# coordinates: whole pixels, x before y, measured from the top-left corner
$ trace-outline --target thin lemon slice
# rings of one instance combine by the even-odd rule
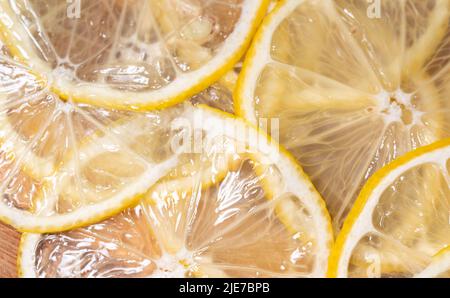
[[[449,223],[450,209],[450,138],[421,148],[407,154],[382,169],[369,179],[350,213],[338,238],[330,260],[330,276],[345,277],[408,277],[428,274],[428,266],[435,267],[433,257],[448,246],[450,235]]]
[[[0,203],[0,219],[23,231],[46,232],[63,230],[98,221],[123,209],[133,202],[155,182],[169,171],[175,185],[184,183],[184,173],[209,162],[202,160],[187,164],[166,163],[177,157],[168,142],[170,135],[173,118],[184,108],[149,113],[109,110],[62,100],[30,69],[7,56],[0,56],[0,144],[2,179],[0,189],[3,199]],[[195,97],[192,102],[210,104],[226,110],[233,110],[231,93],[225,85],[219,82]],[[218,175],[227,167],[228,160],[225,155],[222,163],[216,165],[214,169]],[[213,176],[204,174],[205,185]],[[187,160],[183,156],[179,163]],[[177,164],[180,168],[172,169]]]
[[[204,159],[212,161],[191,169],[189,183],[183,185],[183,189],[173,188],[172,178],[169,174],[150,189],[137,207],[126,210],[119,215],[103,222],[83,228],[57,234],[24,234],[18,258],[20,275],[27,277],[254,277],[298,277],[325,276],[332,237],[331,224],[324,204],[307,177],[289,156],[279,149],[278,145],[237,118],[205,108],[198,108],[180,115],[182,122],[190,123],[184,130],[188,137],[194,131],[205,130],[215,138],[202,142],[196,154],[189,154],[195,164],[195,159]],[[201,174],[211,172],[224,155],[233,157],[224,174],[211,183],[205,184]],[[277,182],[276,187],[268,186],[265,181]],[[270,187],[270,195],[265,191]]]
[[[186,0],[179,1],[169,0],[160,1],[128,0],[89,3],[80,1],[69,4],[65,1],[20,0],[16,1],[2,1],[0,5],[0,18],[3,36],[14,55],[23,61],[51,85],[53,90],[63,98],[98,106],[122,109],[145,109],[165,107],[184,100],[207,87],[228,71],[241,57],[266,11],[269,0],[214,0],[210,1]]]
[[[94,222],[118,212],[133,202],[155,182],[176,165],[176,153],[170,156],[166,156],[164,140],[159,126],[161,119],[158,115],[148,115],[125,122],[118,126],[101,126],[100,120],[96,120],[79,107],[72,106],[73,109],[59,110],[57,115],[61,117],[60,125],[64,125],[58,132],[58,140],[50,148],[54,152],[61,153],[61,160],[55,173],[42,179],[44,194],[41,199],[36,201],[33,212],[20,209],[4,201],[0,202],[0,219],[22,231],[59,231]],[[12,168],[3,181],[1,192],[6,193],[8,187],[20,188],[22,182],[18,179],[24,160],[30,151],[19,152],[18,158],[14,160]],[[75,133],[88,130],[74,129],[74,125],[81,125],[83,121],[89,121],[92,126],[98,125],[98,132],[82,142],[81,136]],[[26,148],[39,145],[35,137]],[[147,142],[157,142],[160,147],[150,147]],[[51,132],[44,127],[38,136]],[[140,130],[143,126],[148,130]]]
[[[85,105],[76,105],[63,102],[54,94],[46,89],[30,71],[6,57],[2,57],[0,64],[1,83],[0,110],[2,126],[0,132],[2,179],[0,190],[2,197],[0,201],[0,219],[21,231],[58,231],[100,220],[125,208],[170,169],[171,165],[139,156],[135,149],[128,149],[131,139],[125,140],[123,136],[115,136],[110,124],[118,119],[126,119],[129,115],[121,113],[92,108]],[[59,192],[58,184],[67,181],[64,175],[72,175],[77,179],[65,191],[76,191],[71,195],[77,198],[72,205],[66,203]],[[109,143],[99,144],[100,136],[104,139],[108,136]],[[38,178],[28,173],[38,174]],[[132,140],[140,145],[139,140]],[[110,138],[115,137],[115,142]]]
[[[292,153],[303,167],[326,201],[332,217],[335,230],[339,231],[343,221],[365,182],[378,169],[405,153],[443,138],[450,136],[450,109],[448,102],[450,60],[449,56],[450,34],[450,2],[446,0],[432,0],[379,1],[372,3],[363,0],[313,1],[282,0],[263,23],[246,58],[237,86],[235,107],[237,114],[268,130],[274,130],[282,145]]]

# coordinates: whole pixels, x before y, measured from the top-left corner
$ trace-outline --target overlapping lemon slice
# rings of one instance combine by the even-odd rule
[[[22,276],[31,277],[265,277],[298,277],[325,276],[332,237],[331,225],[324,203],[304,173],[287,154],[280,150],[278,145],[242,121],[223,113],[215,112],[208,108],[185,109],[173,126],[179,133],[172,144],[181,144],[180,150],[193,153],[182,155],[191,163],[202,160],[202,166],[188,168],[184,176],[168,174],[148,191],[139,205],[103,222],[83,228],[56,234],[23,234],[19,257],[19,269]],[[217,171],[221,164],[226,164],[226,171]],[[205,175],[216,178],[210,180],[204,179]]]
[[[144,0],[84,1],[68,2],[64,0],[31,0],[9,1],[0,2],[0,22],[4,39],[14,55],[22,60],[45,80],[60,97],[97,106],[121,109],[145,109],[165,107],[181,101],[204,89],[223,75],[240,59],[265,13],[269,0],[213,0],[209,1],[181,0],[148,1]]]
[[[279,127],[279,140],[299,161],[327,202],[337,232],[340,228],[345,217],[366,180],[378,169],[407,152],[450,135],[449,77],[450,67],[450,2],[446,0],[367,1],[363,0],[303,0],[287,0],[280,3],[263,23],[246,58],[236,91],[236,108],[238,114],[270,130]]]
[[[16,134],[5,134],[1,142],[7,154],[1,166],[8,169],[4,172],[0,191],[4,200],[0,200],[0,219],[22,231],[59,231],[94,222],[121,211],[134,201],[154,183],[176,165],[177,153],[163,151],[168,149],[166,142],[164,127],[170,119],[172,111],[132,116],[122,115],[119,122],[111,111],[103,111],[86,106],[64,103],[52,94],[43,92],[45,94],[36,98],[36,105],[30,107],[34,101],[24,104],[14,101],[3,107],[3,114],[14,113],[19,110],[20,115]],[[24,181],[20,177],[32,177],[30,189],[33,193],[28,196],[33,208],[24,209],[10,202],[11,196],[6,196],[10,190],[24,191]],[[37,179],[29,175],[27,169],[43,169],[42,164],[48,164],[48,172],[42,173]],[[35,160],[43,161],[36,165]],[[7,131],[3,128],[2,133]]]
[[[389,277],[436,276],[448,270],[448,256],[442,251],[448,247],[450,235],[450,138],[418,149],[405,155],[379,171],[368,180],[346,221],[342,230],[337,239],[330,262],[330,276],[345,277]]]
[[[0,186],[0,219],[21,231],[58,231],[98,221],[121,211],[133,202],[155,182],[176,165],[177,153],[165,152],[164,126],[170,121],[172,111],[158,112],[139,115],[100,109],[85,105],[61,101],[59,97],[50,91],[28,68],[21,65],[6,56],[2,56],[0,63],[0,117],[1,121],[0,136],[1,168],[2,182]]]

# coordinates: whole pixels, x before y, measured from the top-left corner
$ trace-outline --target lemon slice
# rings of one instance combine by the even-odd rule
[[[0,149],[2,182],[0,192],[3,196],[0,206],[0,219],[23,231],[42,232],[59,231],[95,222],[120,211],[133,202],[155,182],[170,171],[174,184],[184,185],[184,173],[209,162],[201,160],[188,164],[179,164],[175,162],[178,153],[172,151],[169,142],[173,118],[184,108],[146,113],[104,109],[61,99],[34,71],[6,55],[0,57]],[[231,94],[225,80],[213,85],[192,99],[192,103],[206,103],[224,110],[233,110]],[[217,174],[226,169],[228,160],[225,155],[222,163],[214,166]],[[204,174],[205,185],[213,176]],[[187,161],[184,156],[179,162]],[[172,169],[176,164],[180,168]]]
[[[432,263],[420,273],[415,275],[415,277],[420,278],[450,278],[450,249],[446,248],[433,257]]]
[[[181,189],[170,183],[174,179],[168,174],[148,191],[139,205],[103,222],[83,228],[56,234],[24,234],[18,258],[21,275],[25,277],[254,277],[296,277],[325,276],[332,237],[331,224],[324,204],[307,177],[288,154],[280,150],[278,145],[237,118],[206,108],[197,108],[180,115],[180,119],[191,125],[185,128],[188,136],[194,131],[205,129],[214,138],[201,143],[198,153],[189,155],[193,163],[198,159],[211,160],[210,164],[193,168],[185,178],[191,178]],[[232,156],[224,175],[216,175],[216,180],[206,185],[202,174],[212,171],[224,156]],[[278,184],[267,186],[267,180]],[[270,187],[270,194],[265,191]]]
[[[326,201],[332,217],[335,230],[339,231],[343,221],[365,182],[378,169],[405,153],[443,138],[450,136],[450,108],[448,101],[450,79],[448,75],[450,68],[448,50],[450,43],[450,2],[446,0],[435,0],[376,1],[372,4],[365,1],[328,0],[320,1],[307,0],[303,1],[288,0],[280,2],[262,24],[247,55],[237,86],[235,107],[237,114],[279,136],[280,143],[292,153],[303,167]]]
[[[5,41],[15,56],[25,62],[49,84],[55,92],[63,98],[98,106],[121,109],[145,109],[166,107],[181,101],[206,88],[228,71],[240,59],[265,13],[269,0],[214,0],[210,1],[186,0],[179,1],[167,0],[161,1],[127,0],[90,3],[60,1],[22,0],[18,1],[2,1],[0,7],[0,21]]]
[[[2,180],[0,187],[0,219],[21,231],[58,231],[100,220],[127,207],[174,166],[176,160],[152,160],[151,154],[144,156],[138,152],[134,144],[145,144],[142,139],[129,137],[126,141],[124,136],[118,136],[112,123],[120,118],[123,122],[130,116],[125,113],[96,109],[86,105],[77,105],[61,101],[56,95],[49,91],[31,71],[7,57],[1,57],[0,64],[0,116],[1,128],[0,133]],[[160,141],[157,137],[157,125],[153,124],[154,129],[146,131],[149,140]],[[148,114],[148,126],[158,121],[156,113],[153,120]]]
[[[59,231],[94,222],[121,211],[135,201],[154,183],[176,165],[177,153],[166,153],[163,131],[159,126],[161,119],[158,115],[146,115],[141,118],[136,117],[116,126],[102,126],[100,121],[105,119],[95,119],[79,107],[73,106],[69,109],[66,105],[67,110],[60,110],[55,114],[60,116],[58,135],[58,141],[53,143],[48,149],[55,154],[60,154],[60,163],[55,173],[40,180],[44,193],[40,199],[33,197],[34,207],[33,212],[20,209],[4,200],[0,202],[0,218],[20,231]],[[31,155],[30,150],[17,153],[17,158],[13,159],[11,169],[2,181],[1,193],[6,195],[8,188],[22,188],[22,182],[19,178],[25,157]],[[76,129],[74,125],[82,125],[82,121],[90,121],[92,126],[98,125],[97,132],[87,139],[78,133],[88,130]],[[36,137],[25,146],[28,148],[40,145]],[[53,132],[50,128],[43,126],[38,136]],[[159,147],[149,146],[151,142],[159,143]]]
[[[435,270],[433,257],[448,246],[450,235],[449,223],[450,209],[450,178],[449,174],[450,166],[450,138],[413,151],[398,159],[379,171],[369,179],[350,213],[338,238],[330,260],[330,276],[345,277],[412,277],[416,275],[425,275]]]

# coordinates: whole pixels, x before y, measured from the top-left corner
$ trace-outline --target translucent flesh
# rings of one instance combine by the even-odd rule
[[[371,233],[362,238],[358,244],[354,249],[348,267],[348,277],[355,277],[411,277],[416,273],[421,272],[431,261],[430,257],[416,252],[412,250],[405,249],[405,247],[394,240],[375,233]]]
[[[75,230],[62,234],[46,235],[41,238],[36,248],[36,274],[41,277],[140,277],[152,272],[156,266],[150,259],[160,256],[160,250],[151,234],[142,212],[142,208],[137,208],[128,210],[117,216],[99,224],[82,229]]]
[[[141,92],[161,89],[186,74],[200,68],[214,57],[234,28],[241,15],[242,0],[213,0],[209,1],[189,0],[165,0],[161,1],[125,0],[85,2],[80,4],[80,10],[76,5],[68,6],[66,1],[56,0],[48,1],[36,0],[26,1],[22,0],[14,2],[13,11],[20,16],[21,25],[25,28],[34,48],[25,50],[35,52],[56,77],[61,77],[73,83],[93,82],[107,85],[112,88],[125,91],[136,91]]]
[[[363,184],[375,171],[406,152],[450,135],[450,108],[448,104],[450,85],[450,32],[449,28],[450,12],[449,2],[430,0],[381,1],[381,18],[370,18],[368,12],[372,13],[367,2],[362,0],[344,1],[303,1],[273,32],[270,57],[259,76],[254,94],[254,105],[257,118],[280,118],[280,142],[295,155],[327,202],[336,230],[339,230],[345,217]]]
[[[316,229],[311,211],[299,199],[282,188],[268,199],[261,185],[266,175],[273,175],[269,172],[256,174],[255,169],[259,164],[243,155],[235,155],[233,164],[222,178],[212,185],[206,185],[198,178],[191,179],[189,188],[181,191],[171,189],[163,180],[147,193],[140,205],[104,222],[85,228],[59,234],[42,235],[35,248],[35,272],[39,277],[128,277],[149,276],[210,277],[256,277],[309,276],[315,270],[318,251]],[[290,219],[283,222],[279,218]],[[289,227],[285,223],[295,223]],[[279,208],[287,204],[286,208]]]
[[[42,195],[42,184],[29,176],[21,170],[18,169],[13,179],[8,179],[10,173],[14,171],[14,154],[8,153],[3,147],[0,152],[0,173],[1,181],[9,181],[6,183],[2,183],[3,191],[2,199],[5,204],[13,208],[17,208],[21,210],[32,211],[35,207],[35,203]]]
[[[14,143],[8,141],[11,137],[11,131],[5,131],[1,133],[0,152],[0,173],[1,181],[8,181],[2,184],[3,192],[2,199],[5,204],[23,210],[32,211],[35,207],[35,202],[42,194],[42,183],[31,177],[22,169],[15,169],[16,165],[15,161],[18,157]],[[9,72],[11,69],[2,64],[0,71],[0,77],[4,80],[9,78]],[[7,85],[1,87],[1,92],[5,93],[12,86],[20,84],[18,80],[13,80]],[[10,54],[6,47],[0,41],[0,55],[9,58]],[[14,179],[11,180],[8,178],[14,170],[16,173]],[[26,73],[17,74],[16,72],[15,77],[19,77],[22,75],[26,75]]]
[[[367,235],[363,237],[352,251],[351,257],[348,267],[349,276],[360,277],[390,277],[409,277],[419,273],[427,267],[432,261],[433,256],[448,246],[448,240],[450,236],[450,229],[448,228],[450,211],[450,195],[449,176],[446,170],[434,164],[424,164],[415,167],[400,175],[395,181],[386,188],[374,210],[372,216],[373,231],[369,231]]]

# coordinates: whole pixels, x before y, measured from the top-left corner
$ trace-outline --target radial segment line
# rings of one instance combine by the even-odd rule
[[[274,207],[275,200],[266,200],[265,202],[256,207],[252,208],[251,209],[251,213],[247,213],[243,216],[239,218],[234,222],[223,229],[220,229],[218,233],[214,235],[210,235],[214,237],[214,238],[207,239],[199,244],[197,247],[202,248],[202,247],[206,247],[213,243],[217,241],[218,238],[222,237],[228,233],[228,232],[232,231],[238,227],[246,220],[254,214],[269,208],[269,210]],[[254,224],[258,224],[261,222],[265,220],[263,219],[262,219]]]
[[[70,139],[75,156],[75,180],[78,185],[78,190],[82,193],[79,195],[83,195],[83,200],[82,198],[83,203],[86,203],[85,199],[85,193],[82,182],[81,183],[80,172],[80,168],[81,170],[79,159],[80,154],[79,156],[78,144],[76,141],[72,116],[72,110],[71,108],[67,114],[66,112],[67,121],[69,128],[69,133]]]
[[[108,236],[97,234],[99,233],[94,233],[89,230],[85,229],[87,228],[81,228],[83,229],[79,229],[79,232],[84,235],[95,239],[96,238],[106,243],[111,242],[115,244],[129,252],[141,258],[153,261],[153,262],[158,260],[151,257],[152,256],[147,255],[144,253],[139,251],[133,247],[121,241]]]
[[[54,118],[53,114],[51,118],[50,116],[46,121],[44,125],[38,130],[38,132],[31,140],[20,154],[18,159],[17,159],[15,164],[9,175],[9,179],[5,179],[5,180],[0,186],[0,193],[4,193],[5,189],[10,182],[15,176],[18,172],[20,168],[22,162],[25,158],[27,154],[31,153],[31,148],[35,145],[45,132],[50,126],[50,125],[54,119]]]
[[[270,58],[268,65],[274,64],[288,71],[294,71],[294,74],[299,74],[300,76],[296,76],[301,82],[310,87],[314,87],[304,81],[301,77],[302,73],[310,76],[315,77],[324,82],[339,86],[345,90],[351,91],[357,94],[363,94],[369,98],[373,98],[374,95],[366,92],[362,90],[358,90],[351,86],[347,85],[332,78],[326,76],[304,68],[294,65],[289,64]]]
[[[341,205],[336,214],[336,216],[333,220],[334,225],[339,224],[340,223],[335,221],[341,220],[341,218],[348,207],[349,202],[354,201],[357,196],[357,192],[360,187],[360,183],[365,182],[369,167],[373,160],[376,153],[379,149],[379,145],[385,134],[388,128],[384,128],[382,134],[380,134],[379,138],[372,143],[377,145],[372,147],[372,151],[370,151],[365,155],[368,156],[367,161],[364,167],[361,167],[361,169],[366,169],[365,171],[363,170],[355,176],[359,178],[359,183],[353,183],[351,188],[350,188],[347,196],[343,200]],[[339,229],[341,228],[336,226],[334,227]]]
[[[53,53],[56,58],[58,57],[57,52],[50,40],[48,36],[46,31],[45,31],[41,22],[36,14],[33,9],[31,9],[32,5],[30,4],[28,0],[25,0],[26,5],[28,8],[28,10],[32,15],[36,25],[39,29],[39,32],[41,32],[44,39],[45,44],[48,46]],[[33,40],[35,46],[40,49],[41,54],[44,53],[44,52],[40,46],[36,39],[30,31],[28,27],[24,26],[25,31],[28,33],[29,38]],[[47,59],[50,57],[46,57]]]
[[[119,139],[114,132],[114,128],[111,130],[106,129],[103,125],[75,105],[73,107],[81,114],[85,117],[86,121],[87,120],[95,126],[107,137],[111,138],[116,142],[127,152],[136,157],[142,162],[149,168],[153,166],[153,164],[146,160],[146,158],[137,153],[130,148],[128,144],[126,144]],[[126,135],[122,136],[124,140],[130,141]]]
[[[331,19],[335,21],[339,29],[340,33],[344,34],[349,40],[349,44],[354,52],[358,57],[358,61],[362,62],[364,67],[372,77],[372,81],[376,81],[380,91],[382,88],[382,84],[379,79],[372,66],[368,60],[367,56],[358,44],[358,43],[354,36],[339,16],[336,5],[333,1],[329,0],[322,0],[325,1],[325,9],[326,13]]]
[[[128,9],[128,0],[119,0],[124,2],[122,9],[120,13],[119,20],[118,19],[116,30],[114,34],[114,40],[110,51],[108,57],[107,61],[111,63],[113,60],[114,55],[116,52],[117,47],[119,42],[119,38],[121,34],[122,27],[124,23],[126,12]],[[112,10],[110,10],[110,13],[113,14]],[[112,1],[110,0],[107,2]]]

